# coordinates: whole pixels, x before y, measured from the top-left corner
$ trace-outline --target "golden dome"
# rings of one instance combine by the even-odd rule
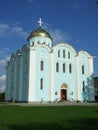
[[[35,30],[32,32],[31,33],[29,37],[28,36],[28,40],[33,37],[47,37],[51,39],[52,41],[52,38],[48,32],[40,27],[39,28]]]

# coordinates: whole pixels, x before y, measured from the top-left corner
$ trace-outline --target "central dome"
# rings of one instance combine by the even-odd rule
[[[29,37],[28,36],[28,41],[30,38],[37,37],[47,37],[51,39],[52,41],[52,38],[48,32],[40,27],[39,28],[35,30],[32,32],[31,33]]]

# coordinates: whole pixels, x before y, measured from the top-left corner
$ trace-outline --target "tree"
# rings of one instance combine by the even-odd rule
[[[5,96],[5,95],[4,91],[3,93],[0,93],[0,101],[3,101]]]

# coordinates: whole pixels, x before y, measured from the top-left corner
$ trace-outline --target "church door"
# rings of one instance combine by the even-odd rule
[[[67,100],[67,97],[66,99],[67,95],[67,90],[65,89],[61,89],[61,100],[64,101],[62,100]]]

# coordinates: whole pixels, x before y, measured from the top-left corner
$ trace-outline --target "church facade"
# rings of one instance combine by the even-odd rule
[[[6,69],[6,86],[5,97],[5,101],[29,102],[50,102],[67,100],[70,101],[94,101],[94,92],[93,65],[93,58],[89,53],[85,51],[81,51],[77,52],[76,51],[70,44],[66,43],[59,43],[54,46],[52,46],[52,38],[48,32],[42,28],[41,23],[42,25],[42,23],[40,18],[39,24],[39,28],[33,31],[28,38],[28,43],[22,47],[22,49],[17,51],[16,53],[11,55],[10,60],[7,64]]]

